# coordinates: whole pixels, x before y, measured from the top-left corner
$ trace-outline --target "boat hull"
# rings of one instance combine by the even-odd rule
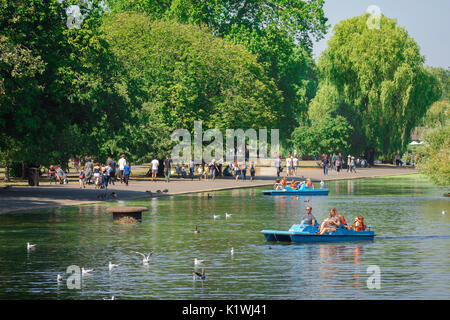
[[[320,189],[300,190],[286,190],[288,189],[280,190],[264,190],[261,192],[265,195],[297,195],[301,196],[316,195],[328,195],[329,191],[328,187],[325,189]]]
[[[267,241],[293,242],[298,243],[308,243],[331,242],[361,241],[373,240],[375,236],[374,231],[358,231],[348,230],[344,228],[340,228],[335,232],[325,233],[319,236],[317,227],[301,225],[293,225],[288,231],[274,230],[262,230],[261,233],[263,233]]]

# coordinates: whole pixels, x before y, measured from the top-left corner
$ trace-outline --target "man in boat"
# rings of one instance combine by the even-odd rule
[[[308,205],[306,208],[306,214],[302,219],[301,223],[310,225],[315,226],[317,222],[316,218],[312,215],[312,207]]]

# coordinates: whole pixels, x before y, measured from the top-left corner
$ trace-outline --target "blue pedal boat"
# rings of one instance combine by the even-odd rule
[[[375,236],[374,231],[360,231],[348,230],[342,227],[338,228],[335,232],[325,233],[322,235],[317,234],[320,230],[315,226],[303,224],[295,224],[288,231],[272,230],[262,230],[261,233],[263,233],[267,241],[276,241],[287,242],[304,243],[327,242],[350,241],[356,241],[373,240]]]
[[[282,190],[264,190],[261,192],[265,195],[297,195],[301,196],[318,195],[328,195],[329,191],[329,189],[327,188],[319,189],[305,188],[301,190],[299,189],[293,189],[289,187],[284,187],[284,189]]]

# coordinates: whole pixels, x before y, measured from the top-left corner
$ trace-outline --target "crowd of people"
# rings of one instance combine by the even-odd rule
[[[332,154],[322,154],[321,161],[319,164],[322,167],[324,175],[328,175],[328,169],[332,170],[339,174],[345,167],[348,173],[356,173],[356,167],[363,168],[370,167],[368,162],[366,159],[359,157],[355,158],[354,156],[348,155],[346,159],[341,153],[334,153]]]
[[[86,188],[86,185],[93,184],[96,189],[107,189],[109,184],[115,184],[116,180],[128,185],[129,178],[131,173],[131,167],[129,162],[125,160],[125,155],[121,156],[117,163],[109,156],[106,162],[107,164],[98,162],[94,163],[91,157],[88,154],[85,158],[84,164],[80,169],[78,160],[74,161],[75,170],[79,172],[78,181],[79,179],[80,188]],[[52,182],[63,184],[68,182],[67,174],[62,169],[60,165],[56,165],[56,169],[52,164],[48,170],[48,175],[51,183]]]
[[[192,158],[190,160],[188,164],[181,163],[177,164],[173,168],[173,163],[169,156],[166,156],[162,163],[164,177],[166,182],[170,182],[170,177],[176,174],[180,178],[187,179],[188,177],[193,181],[196,174],[198,179],[199,180],[209,180],[214,181],[219,176],[228,176],[233,177],[237,182],[239,179],[248,180],[248,172],[250,175],[250,180],[254,181],[257,169],[253,161],[248,165],[246,160],[239,164],[237,160],[225,165],[225,166],[214,159],[211,162],[207,163],[196,164]],[[150,169],[152,173],[152,181],[155,181],[158,173],[160,164],[158,159],[152,160]]]
[[[367,227],[364,223],[364,219],[362,215],[358,215],[354,220],[352,225],[347,224],[344,215],[338,213],[337,208],[331,208],[328,217],[320,224],[317,219],[312,215],[312,207],[308,205],[306,208],[306,215],[302,218],[301,223],[318,227],[318,234],[321,235],[325,233],[334,232],[339,228],[344,228],[348,230],[361,231],[365,231]]]

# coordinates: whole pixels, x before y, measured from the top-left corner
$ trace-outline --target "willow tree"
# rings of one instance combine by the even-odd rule
[[[430,105],[440,97],[440,87],[436,78],[423,66],[425,58],[420,54],[419,46],[403,27],[398,26],[395,20],[381,15],[379,28],[369,28],[367,22],[370,14],[367,14],[342,21],[334,27],[334,34],[328,43],[328,47],[319,59],[319,67],[322,79],[335,86],[343,103],[349,106],[342,115],[350,120],[355,130],[354,135],[361,138],[356,142],[351,140],[351,151],[356,154],[365,153],[370,162],[375,154],[388,157],[405,150],[410,140],[410,133],[426,112]]]

